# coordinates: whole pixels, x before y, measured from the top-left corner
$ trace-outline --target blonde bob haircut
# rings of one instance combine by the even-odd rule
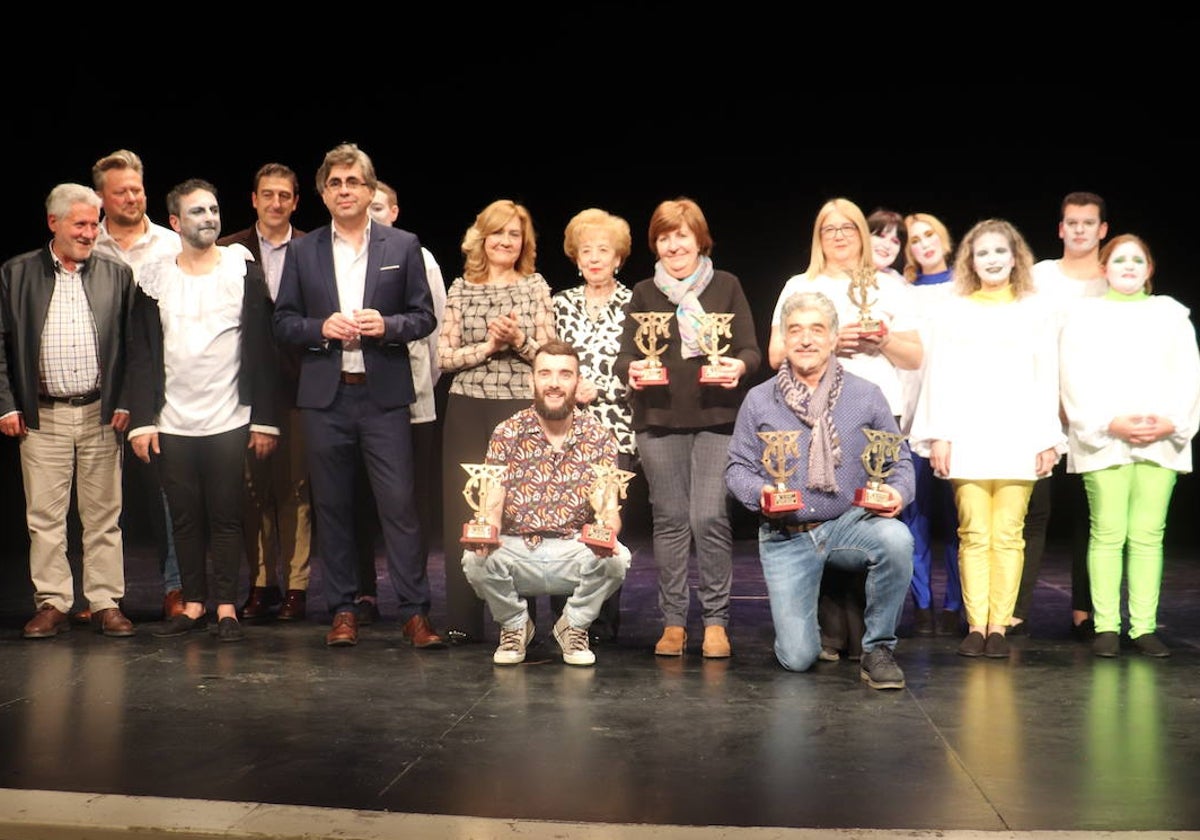
[[[953,281],[956,293],[966,297],[982,288],[983,284],[974,267],[974,253],[976,240],[984,234],[995,233],[1004,237],[1013,253],[1014,264],[1010,277],[1010,284],[1016,298],[1020,299],[1034,292],[1032,268],[1034,261],[1032,251],[1019,231],[1007,220],[993,218],[978,222],[964,237],[958,248],[955,259]]]
[[[921,212],[908,215],[904,221],[906,230],[911,231],[914,224],[920,222],[929,225],[937,236],[941,239],[946,261],[949,267],[954,257],[954,244],[947,228],[941,220],[931,214]],[[910,284],[914,283],[921,269],[920,265],[913,256],[911,249],[915,241],[910,234],[904,249],[905,262],[903,272],[906,281]]]
[[[805,274],[810,278],[826,273],[827,263],[822,243],[821,229],[825,224],[827,219],[833,212],[838,212],[847,217],[858,228],[859,250],[858,270],[874,272],[875,268],[871,249],[867,246],[870,241],[870,231],[864,213],[854,202],[842,197],[837,197],[826,202],[819,210],[813,226],[810,262]]]
[[[1109,240],[1100,251],[1099,258],[1102,267],[1107,271],[1108,263],[1117,247],[1126,243],[1133,243],[1141,250],[1146,260],[1147,272],[1144,289],[1147,294],[1152,294],[1152,279],[1155,269],[1155,263],[1149,247],[1141,237],[1131,233],[1125,233],[1117,236]]]
[[[623,264],[631,251],[632,243],[630,226],[625,219],[598,208],[588,208],[579,212],[568,222],[564,234],[564,252],[572,262],[578,263],[580,241],[589,231],[599,231],[607,234],[618,260],[618,266]]]
[[[686,197],[679,197],[661,202],[653,212],[649,225],[648,242],[651,253],[657,258],[658,254],[657,241],[659,237],[679,230],[686,224],[696,240],[699,254],[710,257],[714,243],[706,220],[702,211],[695,201]]]
[[[471,283],[485,283],[488,276],[488,264],[485,249],[486,237],[502,230],[515,217],[519,222],[522,233],[522,248],[514,267],[522,275],[527,277],[535,272],[536,258],[536,238],[530,212],[523,206],[509,199],[499,199],[486,206],[477,216],[473,224],[467,230],[460,245],[464,258],[463,279]]]

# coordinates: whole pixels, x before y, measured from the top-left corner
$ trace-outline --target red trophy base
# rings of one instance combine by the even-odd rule
[[[799,510],[803,507],[800,491],[776,488],[764,491],[763,506],[763,511],[769,514]]]
[[[701,384],[726,384],[732,382],[735,377],[732,371],[727,366],[709,364],[701,367],[700,371],[699,380]]]
[[[494,525],[484,522],[471,521],[463,524],[460,543],[467,544],[499,545],[498,529]]]
[[[893,506],[891,495],[884,490],[869,486],[857,488],[853,505],[868,509],[879,510],[890,510]]]
[[[633,376],[637,383],[643,387],[662,385],[667,385],[669,382],[667,367],[660,365],[652,367],[648,366],[643,368],[641,373]]]
[[[882,337],[887,334],[888,330],[886,325],[881,321],[874,319],[866,319],[859,322],[859,332],[860,336]]]
[[[610,549],[616,548],[616,536],[614,530],[607,526],[596,523],[588,523],[581,528],[581,541],[589,545]]]

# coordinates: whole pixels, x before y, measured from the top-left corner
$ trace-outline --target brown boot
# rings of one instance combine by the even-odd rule
[[[665,626],[661,639],[656,643],[655,654],[661,656],[682,656],[686,645],[686,632],[683,626]]]
[[[717,625],[710,625],[705,627],[705,634],[702,646],[702,655],[706,658],[727,658],[731,656],[731,645],[724,627]]]

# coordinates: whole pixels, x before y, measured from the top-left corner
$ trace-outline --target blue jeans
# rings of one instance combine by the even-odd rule
[[[820,650],[820,632],[817,615],[820,582],[826,564],[848,571],[867,570],[866,591],[865,632],[862,642],[863,655],[881,646],[895,648],[895,632],[912,574],[913,537],[905,524],[896,519],[880,517],[858,507],[851,507],[846,513],[807,532],[789,534],[764,524],[759,529],[759,550],[776,634],[775,651],[779,663],[788,670],[803,671],[813,666]]]
[[[485,557],[481,557],[471,550],[463,551],[462,564],[465,577],[480,598],[486,602],[495,621],[506,629],[522,629],[528,617],[526,596],[549,595],[568,595],[563,613],[571,627],[587,629],[596,619],[605,600],[622,585],[631,561],[631,555],[627,547],[618,542],[611,557],[600,557],[587,545],[576,539],[547,538],[530,550],[521,536],[501,535],[501,544]]]

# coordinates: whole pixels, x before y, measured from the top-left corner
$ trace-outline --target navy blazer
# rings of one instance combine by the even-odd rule
[[[385,322],[385,335],[380,338],[361,338],[369,395],[380,408],[389,409],[411,404],[415,399],[407,342],[427,337],[435,328],[436,322],[418,237],[402,229],[370,223],[363,307],[379,310]],[[280,343],[303,347],[296,405],[301,408],[328,408],[338,393],[342,363],[342,342],[322,337],[322,324],[333,312],[341,310],[333,263],[332,224],[293,240],[287,249],[273,318],[276,337]]]

